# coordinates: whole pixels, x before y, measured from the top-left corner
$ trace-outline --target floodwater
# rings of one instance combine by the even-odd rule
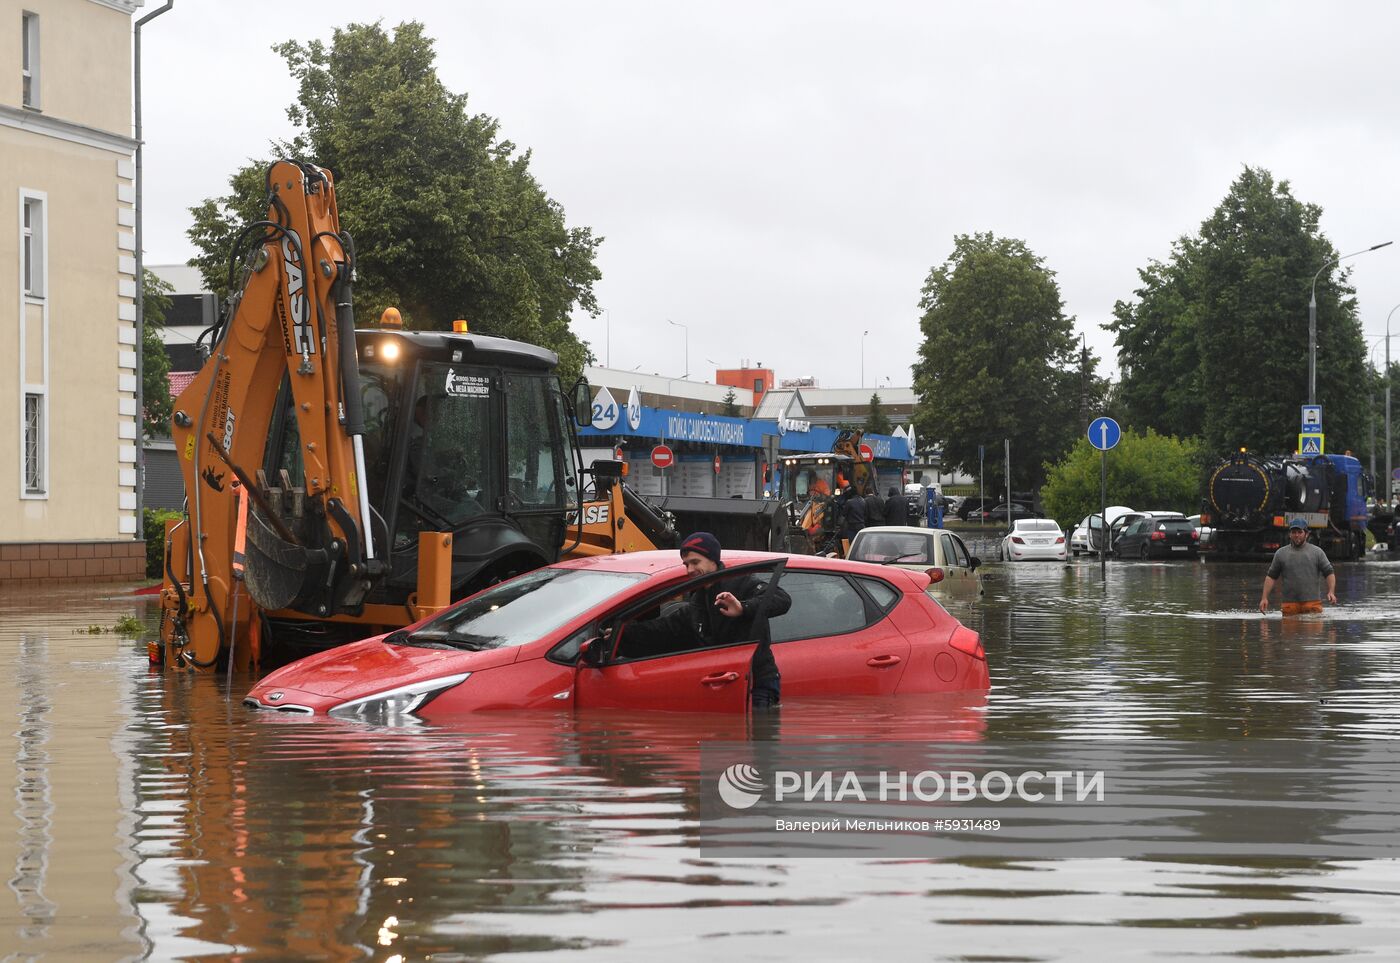
[[[155,609],[105,586],[44,591],[0,589],[0,759],[0,854],[0,959],[464,960],[765,959],[1123,960],[1315,957],[1394,959],[1400,947],[1400,861],[1379,859],[709,859],[698,847],[695,808],[699,742],[747,738],[737,721],[712,717],[491,713],[442,728],[384,730],[246,710],[238,703],[250,680],[148,672],[141,643],[99,630],[133,613],[153,629]],[[782,737],[1209,741],[1226,739],[1387,740],[1400,736],[1400,562],[1339,564],[1338,605],[1321,616],[1286,621],[1256,612],[1263,565],[1111,563],[1106,584],[1093,561],[1002,567],[967,621],[982,632],[995,687],[972,698],[791,703],[781,712]]]

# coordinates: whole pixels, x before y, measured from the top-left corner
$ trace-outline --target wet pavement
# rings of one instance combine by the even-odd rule
[[[148,672],[142,643],[99,630],[132,613],[154,628],[155,609],[102,585],[43,592],[0,588],[0,728],[13,764],[1,766],[0,865],[0,959],[537,959],[850,959],[885,955],[955,960],[1201,959],[1312,956],[1393,959],[1400,942],[1400,862],[1392,860],[1252,859],[708,859],[698,846],[695,801],[700,742],[746,738],[742,722],[717,717],[497,713],[438,728],[383,730],[244,710],[237,701],[251,680]],[[1145,740],[1388,740],[1400,737],[1400,563],[1369,561],[1338,566],[1338,605],[1321,616],[1285,620],[1256,612],[1263,565],[1135,562],[1111,564],[1106,585],[1094,560],[992,567],[987,597],[960,615],[982,633],[995,687],[974,697],[790,702],[781,713],[782,738]]]

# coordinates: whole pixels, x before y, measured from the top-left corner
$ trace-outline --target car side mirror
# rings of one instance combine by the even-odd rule
[[[607,643],[605,639],[600,637],[595,637],[588,640],[580,647],[579,664],[594,667],[601,667],[606,659],[607,649]]]
[[[592,423],[592,394],[591,387],[585,380],[581,379],[573,386],[573,397],[574,417],[578,427],[589,427]]]
[[[969,556],[969,570],[974,571],[982,564],[980,558],[976,556]]]

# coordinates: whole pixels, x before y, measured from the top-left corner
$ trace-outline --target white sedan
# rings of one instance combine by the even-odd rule
[[[1040,560],[1065,561],[1067,556],[1067,545],[1065,535],[1053,519],[1016,519],[1010,532],[1001,542],[1001,557],[1006,560]]]

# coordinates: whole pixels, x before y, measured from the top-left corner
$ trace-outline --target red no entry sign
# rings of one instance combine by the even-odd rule
[[[674,462],[674,453],[670,447],[663,444],[653,448],[651,454],[651,460],[654,465],[659,468],[669,468]]]
[[[713,468],[715,473],[718,474],[721,472],[721,459],[720,455],[716,454],[713,460]]]
[[[859,453],[862,460],[866,462],[873,462],[874,456],[874,451],[868,444],[862,443],[859,447]]]

